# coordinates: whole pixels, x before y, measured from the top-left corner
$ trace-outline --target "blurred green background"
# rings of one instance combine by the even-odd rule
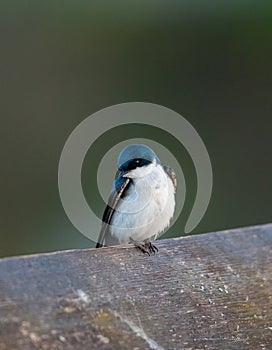
[[[64,2],[21,0],[0,3],[1,49],[0,61],[1,117],[1,205],[0,256],[6,256],[63,249],[87,247],[94,245],[73,227],[63,209],[58,195],[57,174],[59,158],[66,139],[79,122],[100,109],[114,104],[131,101],[151,102],[165,106],[183,115],[195,128],[202,138],[210,154],[214,175],[214,187],[211,201],[206,214],[193,233],[197,233],[270,222],[272,218],[271,206],[272,174],[271,152],[272,100],[272,1],[266,1],[140,1],[136,2],[70,1]],[[109,132],[97,141],[95,154],[101,157],[108,148],[127,137],[155,137],[175,154],[179,146],[164,132],[143,127],[133,128],[127,126]],[[182,235],[194,199],[195,175],[191,160],[185,150],[181,150],[185,177],[189,184],[185,207],[180,219],[165,237]],[[84,165],[82,178],[86,196],[100,216],[105,205],[97,192],[91,157],[88,153]]]

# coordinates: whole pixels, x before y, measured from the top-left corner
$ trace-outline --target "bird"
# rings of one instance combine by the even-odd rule
[[[109,196],[108,202],[103,215],[101,228],[96,246],[98,248],[123,244],[133,243],[135,247],[145,254],[155,254],[158,250],[156,246],[150,242],[151,236],[155,239],[168,227],[174,214],[175,206],[175,196],[177,185],[177,181],[175,171],[170,167],[166,165],[162,165],[158,157],[151,148],[143,144],[129,144],[120,153],[118,159],[118,172]]]

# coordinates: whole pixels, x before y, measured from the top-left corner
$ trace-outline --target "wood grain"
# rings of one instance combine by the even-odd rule
[[[272,349],[272,224],[160,241],[156,242],[160,252],[150,257],[141,254],[129,245],[108,248],[68,251],[4,259],[0,260],[0,350],[49,349],[87,349],[263,349]]]

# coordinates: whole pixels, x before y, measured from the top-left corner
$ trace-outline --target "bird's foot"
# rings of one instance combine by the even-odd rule
[[[151,254],[156,254],[154,253],[158,252],[158,248],[152,243],[148,240],[150,239],[146,239],[144,242],[145,247],[147,247],[147,248]]]
[[[136,240],[131,239],[132,244],[133,243],[137,250],[141,251],[142,253],[150,256],[152,254],[156,254],[154,253],[158,252],[158,248],[153,244],[149,241],[149,239],[144,240],[143,243],[135,241]]]

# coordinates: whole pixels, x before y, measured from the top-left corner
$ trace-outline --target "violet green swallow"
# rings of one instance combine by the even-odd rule
[[[102,220],[103,221],[96,248],[129,243],[134,243],[136,247],[146,254],[154,253],[158,250],[149,240],[152,236],[155,240],[158,235],[164,231],[169,225],[170,221],[173,216],[175,207],[176,175],[173,169],[167,166],[161,164],[159,159],[152,149],[145,145],[141,144],[131,144],[123,149],[118,158],[118,166],[119,174],[115,181],[109,197],[108,204],[104,212]]]

